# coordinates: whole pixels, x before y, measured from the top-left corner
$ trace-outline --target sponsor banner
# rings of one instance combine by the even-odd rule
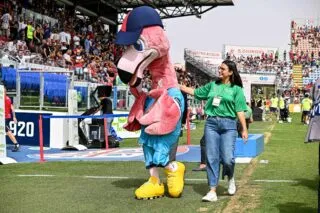
[[[21,145],[39,146],[39,113],[30,113],[16,112],[17,122],[18,120],[17,124],[10,120],[9,127],[9,128],[15,136]],[[50,119],[42,119],[43,123],[43,136],[44,146],[48,146],[49,148],[50,138]],[[44,113],[46,114],[41,114],[44,115],[51,115],[53,114]]]
[[[241,78],[243,82],[250,82],[251,84],[270,85],[274,85],[276,81],[276,75],[272,75],[254,74],[240,74]]]
[[[112,126],[115,130],[118,136],[122,138],[138,138],[140,135],[141,131],[130,132],[124,129],[123,127],[127,122],[127,117],[115,117],[113,121]],[[116,114],[120,112],[115,113]]]
[[[241,46],[229,45],[225,45],[224,54],[225,56],[228,52],[229,55],[237,57],[244,56],[257,56],[261,57],[262,53],[265,54],[267,53],[269,57],[272,53],[273,57],[275,57],[275,54],[278,49],[279,48],[267,47],[255,47]]]
[[[240,74],[243,84],[243,88],[246,99],[246,101],[250,101],[251,99],[251,86],[252,84],[261,85],[275,85],[276,81],[276,75],[272,75],[246,74]]]
[[[204,51],[194,50],[186,49],[186,52],[192,56],[195,57],[199,57],[209,59],[222,59],[222,53],[220,52],[214,52]]]
[[[4,86],[2,85],[0,85],[0,158],[4,158],[7,157],[6,150],[6,140],[5,123],[5,113],[4,108],[5,110],[4,103],[4,99],[5,101],[4,94]]]
[[[301,112],[301,105],[299,104],[289,104],[289,112]]]
[[[216,67],[220,66],[223,61],[223,59],[208,59],[206,58],[201,60],[203,61],[207,64],[212,65],[215,67]]]

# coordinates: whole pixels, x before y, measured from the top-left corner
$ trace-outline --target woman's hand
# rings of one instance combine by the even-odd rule
[[[248,137],[248,133],[247,129],[244,129],[241,134],[242,134],[242,138],[245,144],[246,142],[247,144]]]
[[[194,94],[194,89],[190,87],[188,87],[184,85],[179,85],[181,91],[188,94],[193,96]]]

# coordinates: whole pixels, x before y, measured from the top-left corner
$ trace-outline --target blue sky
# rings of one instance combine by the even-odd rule
[[[255,46],[278,47],[281,52],[285,49],[289,50],[290,36],[290,23],[292,19],[297,19],[302,21],[308,19],[312,19],[318,22],[320,26],[320,0],[233,0],[235,6],[217,7],[202,15],[201,20],[193,16],[170,19],[165,19],[164,24],[171,44],[171,48],[170,52],[173,63],[183,63],[183,52],[184,48],[207,51],[222,51],[224,44],[228,44],[250,46]]]

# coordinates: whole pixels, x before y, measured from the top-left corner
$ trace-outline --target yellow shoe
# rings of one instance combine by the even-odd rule
[[[173,172],[168,169],[165,169],[165,173],[167,177],[167,181],[168,191],[171,197],[175,197],[175,198],[180,196],[183,190],[184,184],[184,178],[185,168],[184,164],[183,164],[179,162],[172,162],[174,163],[178,166],[177,167],[176,171]]]
[[[158,178],[151,176],[147,182],[146,182],[142,185],[135,191],[135,195],[137,199],[141,200],[142,199],[146,200],[147,199],[152,199],[162,197],[164,196],[164,186],[161,182],[161,184],[158,183]]]

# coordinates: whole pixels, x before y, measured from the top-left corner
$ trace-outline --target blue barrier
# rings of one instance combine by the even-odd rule
[[[106,114],[104,115],[90,116],[86,116],[70,115],[48,115],[50,116],[46,115],[45,115],[41,117],[45,119],[58,118],[100,118],[100,119],[104,118],[121,117],[126,117],[130,114]]]

